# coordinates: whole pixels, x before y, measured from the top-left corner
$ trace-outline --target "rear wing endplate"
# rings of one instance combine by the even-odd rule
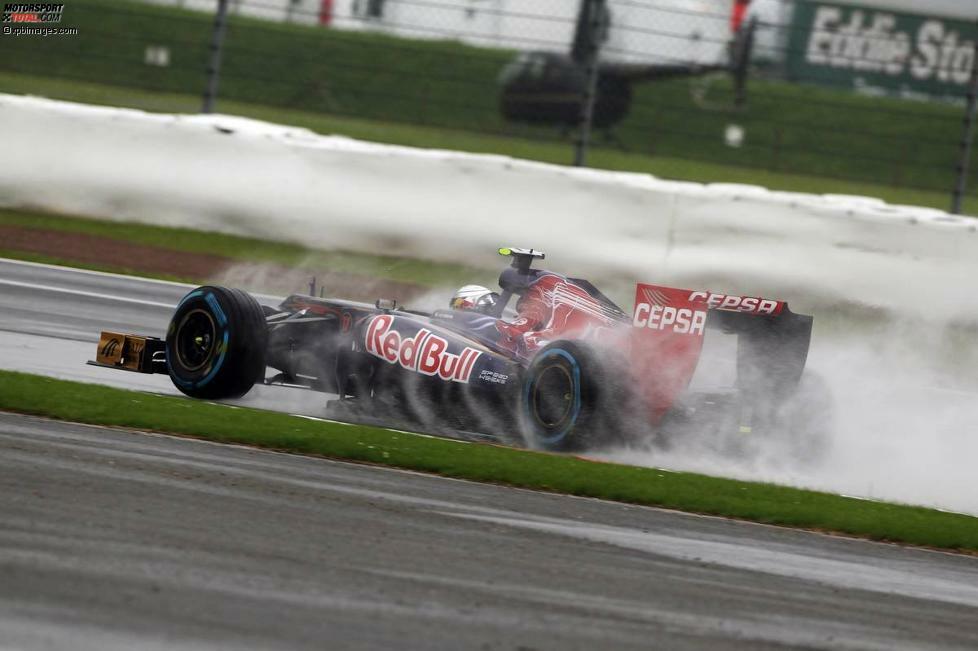
[[[737,335],[737,388],[743,391],[755,392],[776,398],[785,396],[795,389],[804,371],[810,343],[813,320],[811,316],[793,313],[786,302],[763,298],[720,294],[642,284],[637,284],[632,324],[640,338],[639,355],[644,351],[657,358],[670,360],[673,376],[668,384],[659,381],[657,403],[665,406],[687,384],[698,362],[705,330],[718,329],[725,333]],[[655,366],[654,358],[649,366],[650,372]]]

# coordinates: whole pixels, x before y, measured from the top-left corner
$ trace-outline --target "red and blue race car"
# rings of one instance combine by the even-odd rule
[[[784,301],[637,284],[633,311],[626,313],[588,281],[532,267],[544,254],[531,249],[504,248],[499,252],[512,260],[499,277],[500,293],[478,309],[452,309],[424,312],[401,308],[388,299],[371,304],[296,294],[275,307],[263,306],[244,291],[206,285],[189,292],[177,306],[164,338],[103,332],[96,364],[139,371],[167,373],[180,391],[195,398],[218,399],[242,396],[257,382],[307,388],[335,395],[326,412],[337,418],[494,437],[516,444],[556,451],[580,450],[683,431],[729,431],[754,434],[792,427],[812,331],[812,317],[791,312]],[[717,348],[711,340],[732,340],[732,345]]]

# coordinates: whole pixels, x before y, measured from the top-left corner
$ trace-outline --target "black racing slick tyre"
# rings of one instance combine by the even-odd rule
[[[214,399],[236,398],[244,395],[264,375],[267,340],[267,328],[263,310],[255,299],[242,290],[213,286],[204,286],[191,291],[179,303],[171,319],[166,336],[166,363],[171,380],[180,391],[193,398]]]
[[[608,441],[613,433],[608,430],[613,426],[613,400],[617,393],[613,379],[613,369],[608,369],[593,348],[581,342],[557,341],[547,345],[535,355],[524,376],[519,408],[521,429],[529,447],[554,451],[577,451],[598,446]]]

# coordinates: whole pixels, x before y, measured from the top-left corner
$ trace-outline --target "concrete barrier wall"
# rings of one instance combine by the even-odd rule
[[[977,313],[978,221],[924,208],[891,205],[869,198],[773,192],[756,186],[671,182],[640,174],[569,168],[502,157],[381,145],[229,116],[166,115],[0,94],[0,202],[9,206],[32,206],[78,214],[205,229],[326,247],[492,264],[497,245],[531,246],[547,250],[552,268],[605,278],[709,285],[715,291],[765,293],[789,298],[796,307],[838,301],[971,319]]]

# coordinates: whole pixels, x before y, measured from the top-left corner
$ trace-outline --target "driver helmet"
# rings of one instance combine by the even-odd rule
[[[467,285],[458,289],[454,294],[449,304],[451,309],[474,311],[487,314],[491,314],[498,303],[499,299],[499,294],[485,287],[477,285]]]

